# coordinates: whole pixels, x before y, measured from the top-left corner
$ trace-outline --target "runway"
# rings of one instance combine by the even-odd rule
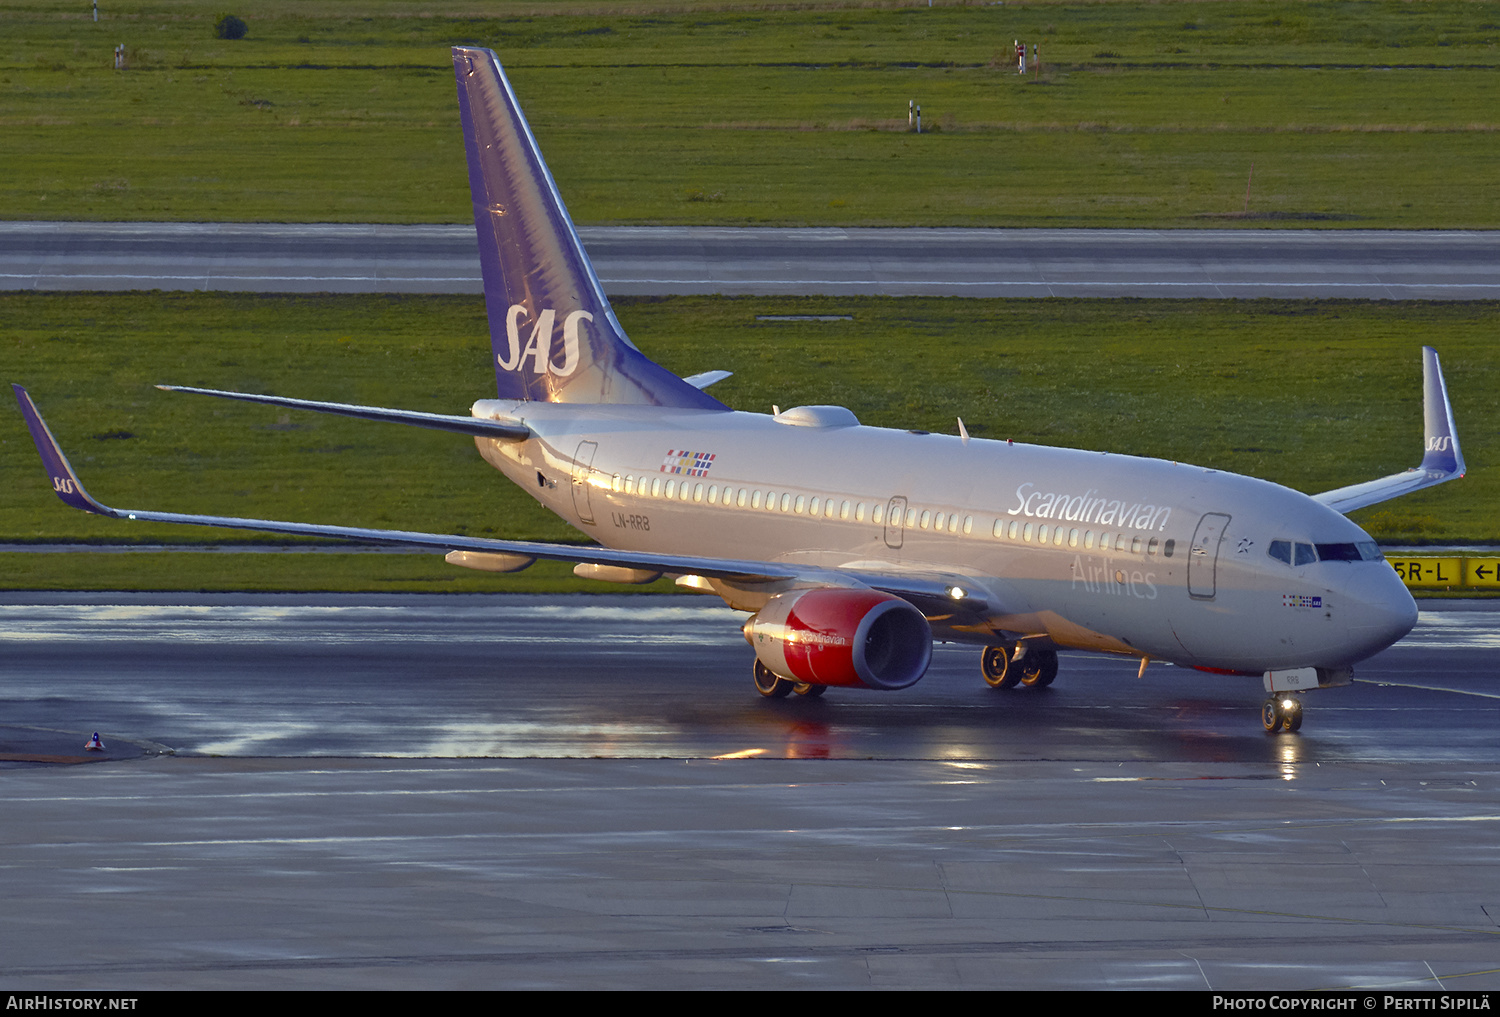
[[[585,227],[579,231],[609,295],[733,294],[1024,297],[1277,297],[1464,300],[1500,298],[1500,232],[1337,230],[1076,230],[649,227]],[[481,293],[473,227],[466,225],[394,225],[0,222],[0,290],[193,290],[372,293]]]
[[[1355,686],[1310,694],[1302,732],[1268,737],[1258,728],[1259,681],[1115,662],[1069,653],[1053,688],[995,693],[980,682],[973,650],[939,647],[927,678],[900,694],[833,692],[820,701],[763,701],[752,692],[738,615],[699,597],[623,597],[7,594],[0,598],[1,807],[7,814],[0,975],[10,988],[913,987],[1292,989],[1499,989],[1500,824],[1500,613],[1474,602],[1429,602],[1413,636],[1358,668]],[[83,758],[82,741],[97,728],[109,749],[95,764],[25,763],[27,755]]]

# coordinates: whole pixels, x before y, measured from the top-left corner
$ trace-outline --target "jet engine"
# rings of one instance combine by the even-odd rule
[[[743,633],[763,665],[777,675],[796,683],[892,690],[906,688],[920,679],[929,665],[932,652],[932,633],[926,618],[914,606],[896,596],[873,590],[818,588],[778,594],[744,624]]]

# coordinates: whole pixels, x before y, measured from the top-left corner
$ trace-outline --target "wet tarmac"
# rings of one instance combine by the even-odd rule
[[[927,678],[900,694],[832,692],[820,701],[764,701],[754,694],[738,616],[706,598],[8,594],[0,599],[0,898],[1,978],[10,988],[523,987],[1500,988],[1500,655],[1500,614],[1483,605],[1429,602],[1413,636],[1358,668],[1354,686],[1309,694],[1303,731],[1268,737],[1258,726],[1259,682],[1154,666],[1139,680],[1131,663],[1067,653],[1053,688],[995,693],[980,681],[973,649],[939,648]],[[82,749],[97,729],[106,752]]]

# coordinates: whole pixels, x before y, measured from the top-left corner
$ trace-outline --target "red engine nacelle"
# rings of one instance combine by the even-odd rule
[[[895,596],[878,591],[818,588],[778,594],[744,624],[743,631],[761,663],[779,676],[798,683],[894,690],[911,686],[923,676],[931,660],[932,634],[926,618],[914,606]]]

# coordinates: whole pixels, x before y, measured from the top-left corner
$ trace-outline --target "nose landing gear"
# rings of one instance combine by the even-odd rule
[[[1297,697],[1283,693],[1271,696],[1263,703],[1262,710],[1263,725],[1267,733],[1275,733],[1281,730],[1292,732],[1298,731],[1302,725],[1303,715],[1301,702]]]

